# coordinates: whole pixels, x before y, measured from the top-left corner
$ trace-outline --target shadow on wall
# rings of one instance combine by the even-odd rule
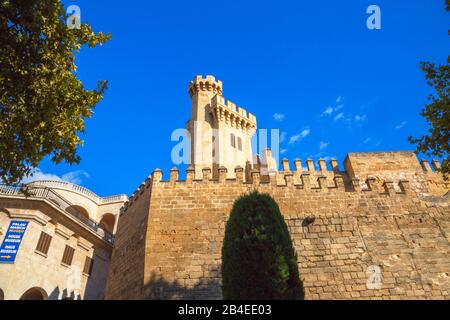
[[[48,297],[48,300],[82,300],[80,294],[77,293],[73,291],[69,292],[67,288],[63,289],[62,293],[61,295],[61,291],[59,287],[56,287],[50,294]]]
[[[87,277],[83,300],[103,300],[105,295],[107,279],[111,257],[111,253],[98,247],[94,247],[90,267],[86,265],[88,263],[85,261],[84,271],[85,271],[90,275],[88,276],[84,273],[83,277]]]
[[[187,286],[176,280],[171,282],[164,279],[162,276],[152,273],[149,281],[147,285],[145,285],[144,291],[146,300],[176,300],[180,299],[195,300],[218,300],[222,299],[221,284],[219,278],[203,278],[192,286]],[[184,281],[190,281],[193,279],[187,279]]]

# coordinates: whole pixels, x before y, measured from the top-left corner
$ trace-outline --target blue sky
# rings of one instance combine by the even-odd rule
[[[184,127],[190,115],[190,101],[187,91],[188,82],[197,74],[211,74],[222,80],[224,96],[257,116],[259,128],[273,129],[278,128],[285,138],[280,147],[288,159],[313,157],[315,161],[321,157],[337,157],[341,166],[347,152],[368,151],[414,150],[407,140],[408,135],[419,135],[427,130],[427,125],[419,113],[431,92],[419,67],[419,61],[445,62],[450,49],[448,33],[450,19],[444,8],[444,1],[417,0],[279,1],[134,1],[79,0],[64,1],[65,7],[76,3],[81,9],[81,19],[90,23],[96,31],[110,32],[114,39],[105,45],[92,50],[84,49],[77,58],[78,76],[91,90],[99,79],[108,79],[109,88],[92,118],[87,120],[83,146],[79,150],[82,160],[79,165],[53,164],[46,158],[39,167],[41,176],[59,177],[82,184],[102,196],[120,193],[131,194],[156,167],[163,169],[165,179],[173,166],[170,155],[175,142],[170,141],[172,130]],[[368,30],[366,26],[366,7],[376,3],[381,9],[381,30]]]

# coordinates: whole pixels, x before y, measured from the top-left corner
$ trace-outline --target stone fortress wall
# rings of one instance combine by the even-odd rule
[[[109,271],[106,299],[221,299],[221,251],[226,222],[234,201],[241,195],[256,190],[272,195],[278,203],[289,228],[298,257],[299,272],[305,287],[306,299],[450,299],[450,185],[425,161],[419,162],[413,152],[377,152],[373,153],[349,153],[344,162],[344,170],[340,170],[336,160],[331,160],[329,169],[324,160],[319,160],[317,169],[309,158],[304,172],[300,159],[294,161],[295,170],[291,170],[288,159],[282,160],[282,170],[271,175],[262,174],[262,165],[258,162],[241,167],[237,166],[232,174],[224,167],[219,167],[213,176],[211,168],[203,168],[201,179],[197,179],[192,167],[188,168],[185,181],[178,180],[178,169],[171,169],[169,181],[162,180],[162,172],[157,170],[139,187],[121,210],[116,239]],[[379,270],[381,277],[370,290],[367,285],[368,279],[373,280],[373,270]],[[439,162],[432,162],[435,169],[439,167]]]

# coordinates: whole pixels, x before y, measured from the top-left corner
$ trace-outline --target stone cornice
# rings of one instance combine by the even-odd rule
[[[37,215],[33,214],[17,213],[12,213],[8,211],[8,212],[5,213],[9,216],[10,219],[15,219],[30,220],[34,221],[39,224],[43,226],[47,224],[51,219],[50,218],[46,219]]]
[[[40,202],[44,203],[52,208],[68,219],[73,223],[74,223],[84,230],[84,232],[92,236],[92,239],[101,243],[108,248],[112,248],[112,244],[107,241],[99,234],[95,232],[83,224],[79,222],[76,218],[72,216],[60,208],[50,201],[44,198],[25,198],[21,196],[13,195],[6,195],[0,194],[0,199],[2,198],[13,199],[21,201],[29,201]],[[54,221],[59,224],[60,218],[50,218],[45,219],[34,214],[11,213],[10,211],[6,212],[6,213],[10,218],[14,218],[28,220],[32,220],[42,225],[46,225],[49,221]],[[67,233],[63,231],[59,232],[55,230],[60,236],[66,237]],[[76,236],[79,234],[74,232],[72,236]]]

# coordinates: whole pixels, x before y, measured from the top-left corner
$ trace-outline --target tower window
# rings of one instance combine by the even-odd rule
[[[237,140],[238,144],[238,148],[241,152],[242,150],[242,141],[241,137],[238,137]]]
[[[236,135],[232,134],[230,135],[231,141],[231,145],[232,147],[236,147],[235,136]]]

